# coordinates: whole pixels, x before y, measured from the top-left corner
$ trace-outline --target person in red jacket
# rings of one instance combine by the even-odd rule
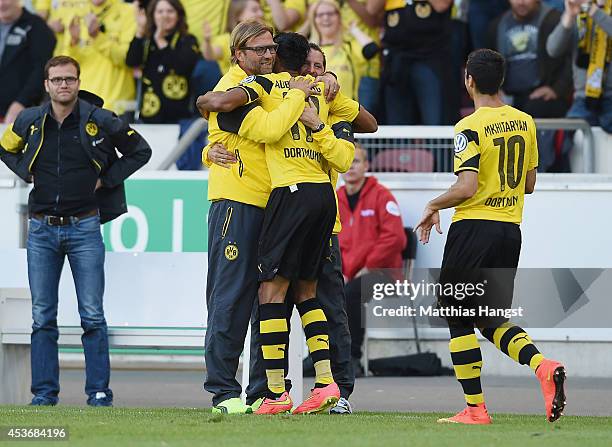
[[[406,238],[398,204],[392,193],[372,176],[365,175],[369,167],[366,151],[357,144],[352,166],[343,176],[345,184],[338,191],[338,205],[342,227],[339,237],[342,258],[343,274],[346,280],[345,291],[349,325],[352,341],[351,352],[356,374],[360,373],[361,348],[365,332],[361,324],[362,303],[371,297],[361,297],[362,281],[371,282],[388,282],[392,279],[384,269],[400,269],[402,265],[402,252],[406,245]]]

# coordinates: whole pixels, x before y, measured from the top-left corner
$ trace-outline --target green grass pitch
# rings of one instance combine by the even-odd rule
[[[0,408],[0,427],[65,426],[69,432],[69,440],[64,442],[0,442],[4,446],[28,445],[111,446],[207,446],[222,447],[249,446],[256,447],[333,446],[337,445],[356,446],[470,446],[533,446],[610,446],[612,442],[612,418],[567,416],[553,424],[546,422],[544,416],[498,414],[493,416],[494,425],[488,426],[461,426],[436,423],[437,418],[449,415],[438,413],[376,413],[360,412],[350,416],[332,416],[328,415],[294,416],[287,415],[271,416],[239,415],[235,416],[213,415],[206,409],[172,409],[80,408],[68,407],[40,408],[5,406]]]

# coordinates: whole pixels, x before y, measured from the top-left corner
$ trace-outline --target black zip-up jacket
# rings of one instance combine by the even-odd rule
[[[168,46],[163,49],[158,48],[154,39],[143,39],[135,37],[131,43],[126,58],[126,64],[130,67],[141,67],[143,71],[142,100],[140,106],[140,117],[144,123],[159,124],[178,123],[180,119],[188,118],[194,114],[190,107],[192,100],[190,81],[192,74],[200,55],[196,38],[190,34],[182,36],[176,31],[172,36],[168,36]]]
[[[12,102],[16,101],[27,107],[37,104],[41,99],[44,92],[43,88],[44,66],[51,57],[56,43],[56,39],[52,31],[41,18],[29,12],[24,7],[22,15],[12,26],[7,36],[7,42],[0,63],[0,116],[4,116]]]
[[[95,192],[102,223],[112,220],[127,211],[124,181],[132,174],[148,162],[152,153],[150,146],[136,131],[110,111],[99,108],[79,98],[79,116],[80,138],[82,147],[102,181],[102,187]],[[39,107],[29,108],[20,113],[13,125],[8,128],[0,141],[0,158],[11,170],[26,182],[31,182],[32,175],[31,170],[44,140],[44,125],[51,111],[51,105],[48,103]],[[117,149],[123,156],[119,158],[116,151]]]

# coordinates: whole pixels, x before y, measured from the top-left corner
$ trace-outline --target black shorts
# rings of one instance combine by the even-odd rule
[[[470,322],[480,327],[496,327],[509,319],[495,315],[488,315],[484,311],[498,309],[510,309],[512,305],[515,277],[521,250],[521,233],[519,225],[507,222],[465,219],[452,223],[447,236],[439,282],[444,293],[438,293],[438,306],[446,309],[454,307],[457,312],[446,318],[450,321]],[[463,311],[472,312],[470,316],[466,315],[456,316]]]
[[[301,183],[295,186],[276,188],[272,191],[265,210],[263,226],[259,241],[258,262],[260,281],[268,281],[278,275],[291,280],[315,280],[319,275],[322,260],[329,244],[336,216],[336,205],[334,192],[330,183]]]

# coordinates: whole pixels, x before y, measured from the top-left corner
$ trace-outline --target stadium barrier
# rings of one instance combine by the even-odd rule
[[[202,368],[207,316],[205,296],[207,261],[206,253],[156,253],[108,252],[106,256],[106,286],[104,304],[108,326],[109,344],[114,351],[137,352],[139,356],[156,355],[167,361],[171,355],[179,357],[188,353],[199,358],[198,368]],[[31,312],[31,299],[28,286],[26,253],[24,249],[0,250],[0,306],[0,404],[26,404],[29,400]],[[59,344],[64,352],[68,350],[81,352],[81,330],[76,297],[69,263],[65,263],[59,287],[61,303],[58,310]],[[302,364],[303,333],[298,313],[293,316],[289,354],[290,358],[289,375],[294,385],[292,396],[297,402],[303,399]],[[250,337],[246,339],[242,365],[249,365]],[[248,383],[249,367],[243,368],[243,383]],[[161,363],[157,361],[154,366],[161,367]],[[203,402],[208,399],[203,393]],[[110,360],[114,367],[113,355]]]

